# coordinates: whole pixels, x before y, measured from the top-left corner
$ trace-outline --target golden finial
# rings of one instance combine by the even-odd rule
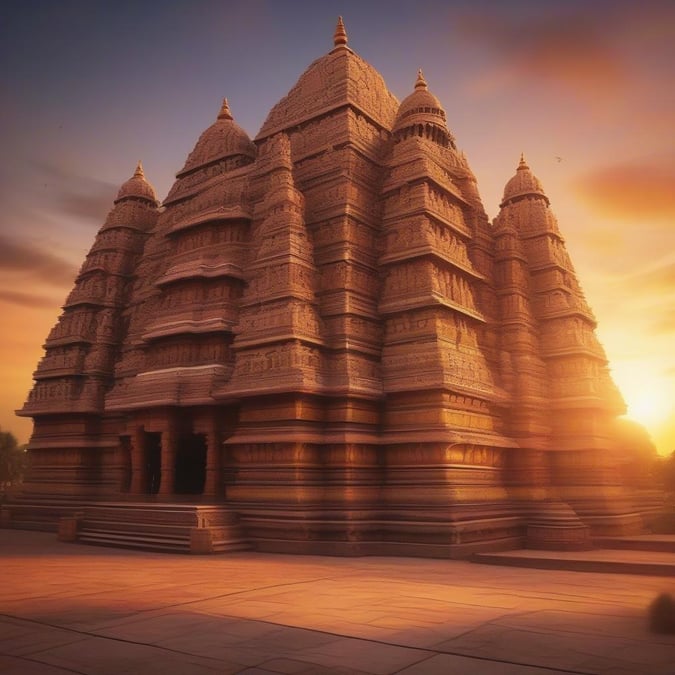
[[[229,106],[227,98],[224,98],[220,111],[218,115],[218,119],[225,119],[232,120],[233,118]]]
[[[427,89],[427,83],[424,77],[421,67],[418,71],[417,75],[417,79],[415,83],[415,89],[421,89],[419,88]]]
[[[337,24],[334,35],[334,46],[337,47],[341,45],[347,45],[348,40],[342,16],[339,16]]]
[[[525,161],[524,155],[525,154],[521,152],[520,161],[517,170],[524,170],[529,169],[529,167]]]
[[[145,178],[141,160],[139,160],[137,164],[137,166],[133,175],[134,177]]]

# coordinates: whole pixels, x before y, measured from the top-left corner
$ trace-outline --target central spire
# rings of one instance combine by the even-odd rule
[[[337,24],[334,35],[334,46],[337,47],[343,45],[347,45],[348,40],[342,16],[339,16]]]

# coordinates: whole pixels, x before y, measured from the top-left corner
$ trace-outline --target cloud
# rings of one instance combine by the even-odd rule
[[[597,252],[603,253],[603,258],[608,258],[611,256],[618,256],[622,254],[624,250],[625,244],[620,238],[616,237],[616,232],[608,226],[597,225],[583,232],[583,253],[588,254],[592,257],[593,265],[597,270]]]
[[[662,314],[656,316],[652,324],[653,331],[660,334],[668,334],[675,333],[675,310],[666,311]]]
[[[43,309],[53,309],[58,306],[58,302],[47,296],[30,293],[24,293],[4,290],[0,290],[0,302],[7,302],[24,307]]]
[[[118,188],[111,183],[73,173],[62,167],[47,163],[34,163],[37,185],[46,190],[62,213],[92,220],[99,226],[112,206]]]
[[[610,38],[611,31],[608,26],[608,17],[583,11],[559,15],[552,14],[534,15],[523,20],[521,13],[515,21],[513,16],[468,13],[458,18],[459,33],[465,40],[482,45],[498,57],[499,65],[488,76],[487,85],[503,87],[530,78],[561,85],[573,91],[596,95],[600,89],[604,92],[615,91],[626,83],[626,78],[619,55]]]
[[[4,270],[26,273],[36,279],[60,286],[72,284],[78,270],[74,265],[46,250],[41,246],[33,242],[23,242],[0,234],[0,268]]]
[[[573,182],[572,187],[578,197],[590,207],[604,216],[622,220],[642,222],[660,220],[671,222],[675,215],[675,158],[670,158],[669,162],[637,162],[597,168],[578,177]]]
[[[613,108],[625,106],[640,96],[659,97],[670,90],[675,50],[673,31],[675,24],[675,5],[669,0],[643,0],[639,3],[629,0],[556,3],[503,3],[489,3],[489,7],[480,7],[480,0],[475,0],[477,8],[453,16],[457,36],[467,43],[467,49],[478,48],[482,54],[491,54],[494,60],[484,66],[483,76],[471,85],[473,92],[486,94],[499,90],[517,88],[533,81],[540,85],[562,89],[567,96],[583,99],[585,103],[602,103]],[[652,110],[653,106],[645,104],[644,109]],[[665,114],[673,118],[669,108]]]
[[[671,328],[675,330],[675,310],[671,309],[675,306],[675,255],[669,254],[654,260],[640,266],[640,260],[634,257],[628,265],[623,257],[623,271],[606,277],[602,284],[607,291],[606,299],[615,303],[617,297],[623,297],[621,307],[624,311],[628,308],[640,315],[634,319],[642,324],[659,325],[658,332],[670,332]],[[652,246],[658,250],[658,242]],[[653,258],[657,255],[655,251]]]
[[[654,268],[639,274],[632,278],[631,281],[639,283],[640,285],[657,289],[667,289],[671,291],[675,291],[675,263],[670,263]]]
[[[93,220],[97,226],[101,225],[106,214],[110,210],[115,193],[107,191],[92,192],[91,194],[82,194],[73,192],[69,193],[65,192],[61,194],[59,199],[63,212],[67,214]]]

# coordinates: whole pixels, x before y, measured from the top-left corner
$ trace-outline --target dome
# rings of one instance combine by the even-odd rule
[[[122,185],[119,191],[114,203],[117,203],[122,200],[128,198],[136,198],[145,199],[157,206],[158,202],[153,187],[149,184],[145,178],[141,162],[139,161],[133,176]]]
[[[301,76],[290,92],[273,107],[256,138],[261,140],[281,131],[285,131],[306,121],[348,105],[363,113],[384,128],[391,129],[399,102],[388,90],[382,76],[369,64],[353,52],[347,45],[347,37],[343,22],[339,19],[334,38],[334,48],[327,54],[314,61]]]
[[[532,173],[529,167],[526,163],[522,154],[521,158],[515,175],[507,183],[505,187],[501,206],[503,206],[508,202],[530,195],[542,196],[548,205],[548,199],[544,192],[542,184]]]
[[[394,132],[419,124],[425,125],[430,124],[440,127],[447,132],[446,116],[441,104],[434,94],[430,92],[421,70],[419,70],[414,92],[404,99],[399,108],[394,125]]]
[[[193,150],[188,157],[184,166],[178,174],[178,176],[210,163],[230,156],[243,155],[252,158],[256,157],[256,149],[246,132],[234,122],[227,100],[225,98],[215,123],[202,133]]]

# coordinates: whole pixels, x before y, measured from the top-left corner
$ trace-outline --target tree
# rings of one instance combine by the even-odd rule
[[[662,461],[662,472],[663,484],[666,492],[670,492],[675,493],[675,450],[669,456]]]
[[[16,437],[10,432],[5,432],[0,429],[0,490],[4,490],[11,485],[20,481],[27,464],[27,455],[25,451],[25,446],[19,446]]]

